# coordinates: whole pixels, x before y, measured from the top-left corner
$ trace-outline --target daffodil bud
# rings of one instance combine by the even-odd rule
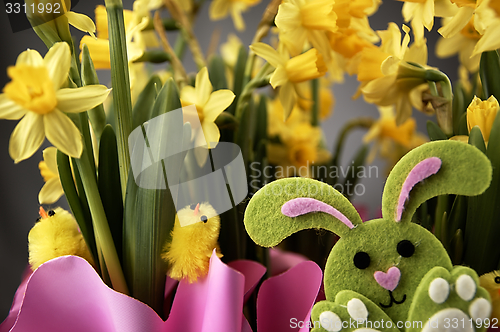
[[[487,100],[483,101],[475,96],[470,104],[467,109],[467,124],[469,133],[474,126],[479,127],[483,136],[484,141],[488,142],[492,126],[495,118],[500,107],[498,102],[496,98],[492,95]]]

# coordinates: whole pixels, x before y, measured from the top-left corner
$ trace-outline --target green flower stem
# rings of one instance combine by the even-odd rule
[[[126,43],[126,37],[123,16],[123,5],[121,0],[105,0],[106,7],[107,11],[111,67],[111,77],[113,89],[113,99],[115,114],[117,138],[120,173],[123,200],[125,195],[130,164],[129,150],[127,144],[132,125],[132,107],[131,98]]]
[[[334,157],[332,159],[332,165],[336,166],[338,164],[338,160],[342,152],[345,140],[348,134],[353,130],[358,128],[362,128],[369,129],[373,125],[374,121],[372,118],[366,117],[361,117],[353,119],[346,123],[341,132],[333,153]]]
[[[247,104],[251,97],[253,92],[256,88],[264,86],[268,84],[271,76],[270,72],[273,70],[272,66],[267,62],[261,69],[257,75],[249,82],[245,86],[238,100],[235,115],[237,121],[240,121],[246,104]]]
[[[83,143],[85,147],[82,154],[86,154],[86,158],[88,158],[92,173],[95,180],[97,179],[94,156],[93,151],[93,146],[92,146],[90,130],[88,116],[87,112],[80,112],[79,115],[80,123],[80,127],[84,142]]]
[[[207,66],[206,61],[197,38],[196,37],[192,28],[191,22],[186,15],[177,2],[170,0],[164,0],[163,2],[172,16],[178,23],[179,28],[182,35],[186,41],[190,49],[193,56],[193,59],[197,66],[199,70]]]
[[[128,289],[121,266],[109,227],[98,189],[97,183],[89,161],[85,154],[82,158],[76,159],[76,163],[79,170],[91,212],[94,230],[98,244],[104,258],[105,262],[111,281],[112,285],[115,290],[125,294],[129,293]]]
[[[333,157],[330,161],[328,165],[329,166],[337,167],[339,163],[339,159],[343,149],[345,141],[348,135],[352,130],[360,128],[369,129],[374,123],[374,119],[367,117],[361,117],[352,119],[345,124],[340,133],[339,138],[335,141],[337,142],[334,148],[332,153]],[[337,183],[338,177],[327,177],[327,183],[332,186],[333,186]]]
[[[317,127],[319,124],[319,110],[320,106],[319,93],[319,80],[314,78],[311,82],[311,88],[313,104],[312,105],[312,112],[311,125]]]

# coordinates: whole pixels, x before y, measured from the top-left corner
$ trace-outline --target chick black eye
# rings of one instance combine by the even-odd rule
[[[370,264],[370,256],[365,252],[359,252],[355,254],[353,261],[355,266],[359,269],[366,269]]]
[[[496,276],[494,280],[496,282],[494,283],[500,284],[500,276]]]
[[[51,211],[48,211],[48,216],[52,217],[53,215],[54,217],[55,213],[53,210],[49,210]]]
[[[195,210],[196,206],[196,204],[191,204],[190,207],[191,210]]]
[[[201,216],[201,222],[202,220],[205,224],[208,220],[208,218],[204,215]]]
[[[415,250],[415,246],[413,245],[411,241],[407,240],[403,240],[399,242],[397,246],[397,252],[403,257],[410,257],[414,254]]]

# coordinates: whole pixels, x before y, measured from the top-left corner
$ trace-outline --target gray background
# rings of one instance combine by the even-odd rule
[[[15,165],[8,155],[8,143],[10,135],[17,121],[0,120],[0,322],[5,318],[9,310],[14,293],[20,281],[21,275],[27,264],[27,234],[38,216],[38,192],[44,184],[38,170],[38,163],[42,158],[40,149],[32,158]],[[346,76],[345,83],[333,86],[336,103],[333,115],[323,123],[326,140],[330,149],[344,123],[350,119],[362,115],[377,118],[378,112],[375,106],[366,104],[361,98],[354,101],[350,98],[356,90],[358,83],[355,78]],[[0,88],[8,82],[6,71],[7,66],[14,64],[19,53],[29,48],[36,49],[43,55],[47,49],[31,29],[13,34],[2,3],[0,9],[0,65]],[[376,159],[375,163],[379,168],[379,178],[363,179],[366,190],[364,195],[355,199],[356,203],[366,205],[369,209],[369,216],[373,217],[380,206],[385,162]],[[226,41],[227,33],[235,31],[230,18],[217,22],[209,22],[208,17],[208,9],[209,1],[207,1],[200,13],[195,30],[205,52],[212,32],[215,27],[222,27],[221,42]],[[388,21],[394,21],[400,25],[402,21],[400,13],[402,2],[387,0],[370,20],[372,27],[376,30],[386,29]],[[456,77],[457,58],[444,60],[436,59],[432,52],[436,37],[436,29],[428,35],[430,49],[429,64],[446,72],[453,81]],[[261,4],[251,9],[243,15],[247,26],[246,32],[237,34],[245,44],[249,43],[267,2],[263,0]],[[359,146],[365,131],[360,130],[353,133],[349,138],[342,157],[343,165],[347,165]],[[94,18],[93,10],[96,5],[105,3],[97,0],[81,0],[74,10]],[[419,130],[425,132],[425,121],[430,118],[419,113],[417,117]],[[109,85],[109,75],[104,72],[101,77],[101,82]],[[124,0],[124,7],[131,10],[133,0]],[[188,70],[195,70],[192,61],[186,61]],[[62,198],[55,206],[66,204]],[[74,28],[75,35],[80,35]],[[49,145],[46,140],[44,147]]]

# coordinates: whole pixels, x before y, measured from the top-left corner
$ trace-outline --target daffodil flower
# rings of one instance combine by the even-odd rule
[[[444,22],[443,26],[437,31],[446,39],[439,42],[443,45],[439,51],[441,53],[446,53],[447,47],[450,47],[455,50],[453,53],[460,51],[460,62],[467,66],[470,71],[476,71],[479,64],[479,59],[482,52],[494,50],[500,48],[500,42],[498,36],[500,33],[500,10],[494,1],[488,0],[480,1],[454,1],[459,8],[452,18]],[[470,69],[472,63],[474,67]],[[470,57],[475,60],[468,59]]]
[[[235,27],[239,32],[245,30],[245,23],[242,17],[242,12],[246,11],[249,7],[257,5],[261,0],[214,0],[211,4],[209,10],[209,18],[214,21],[224,19],[229,13],[233,20]]]
[[[482,133],[485,142],[488,143],[493,123],[500,108],[500,106],[496,98],[492,94],[488,99],[483,101],[476,96],[474,98],[470,104],[467,109],[467,124],[469,133],[473,127],[478,126]]]
[[[69,45],[63,42],[54,44],[43,59],[36,50],[27,50],[20,54],[15,65],[8,68],[8,76],[12,79],[3,89],[4,94],[0,94],[0,118],[12,120],[22,119],[15,128],[10,138],[9,153],[16,163],[31,157],[41,145],[45,137],[62,152],[72,157],[79,158],[82,152],[82,144],[81,135],[75,124],[63,113],[80,113],[101,104],[111,91],[103,85],[95,85],[78,88],[62,88],[67,80],[71,62],[71,55]]]
[[[472,73],[478,71],[480,62],[480,54],[472,55],[477,44],[481,37],[475,28],[473,22],[473,18],[469,22],[459,33],[447,38],[440,37],[436,45],[436,55],[441,58],[448,58],[458,53],[460,63],[467,68],[468,71]],[[449,21],[447,18],[444,22]]]
[[[297,100],[298,88],[296,84],[323,76],[327,70],[325,63],[321,54],[314,48],[300,55],[290,58],[283,50],[279,53],[269,45],[259,42],[251,45],[250,48],[259,56],[263,58],[276,69],[270,79],[270,83],[273,88],[280,86],[279,98],[284,108],[284,114],[285,120],[288,118]]]
[[[57,164],[57,149],[54,147],[48,147],[43,152],[43,160],[39,164],[40,173],[43,178],[45,183],[39,193],[38,199],[40,204],[53,204],[59,200],[59,199],[64,193],[59,177],[58,173]]]
[[[190,122],[193,127],[195,135],[194,139],[196,147],[205,146],[209,149],[215,148],[220,139],[220,130],[214,122],[217,118],[225,109],[231,105],[235,97],[234,93],[230,90],[224,89],[213,91],[213,87],[210,81],[207,68],[205,67],[200,70],[196,76],[195,87],[186,85],[182,88],[180,96],[183,107],[195,104],[197,114],[187,114],[187,111],[184,112],[184,120]],[[209,150],[197,148],[195,152],[197,160],[200,165],[204,165]],[[198,117],[201,126],[201,130],[197,130],[194,126],[197,121],[188,121],[193,117]]]
[[[337,30],[336,20],[337,16],[333,9],[335,0],[286,0],[279,6],[275,21],[280,33],[280,40],[285,44],[292,55],[297,55],[301,53],[307,40],[326,57],[329,51],[328,40],[325,31],[333,32]]]
[[[425,71],[424,67],[427,61],[427,48],[425,43],[420,45],[414,43],[410,48],[408,45],[410,40],[409,33],[409,28],[405,26],[402,27],[406,34],[400,45],[401,33],[398,27],[393,23],[389,23],[389,30],[379,31],[382,41],[382,46],[378,49],[367,48],[362,51],[362,58],[358,70],[358,79],[362,82],[360,90],[363,94],[366,101],[381,106],[385,106],[396,105],[396,121],[398,125],[402,124],[411,116],[413,100],[418,100],[418,98],[412,98],[411,94],[415,92],[417,87],[426,83],[424,76]]]
[[[82,49],[85,43],[89,49],[90,54],[96,69],[111,69],[110,58],[110,51],[108,37],[106,10],[104,6],[100,5],[96,7],[95,11],[97,26],[97,34],[98,38],[94,39],[89,36],[84,36],[80,42],[80,49]],[[142,56],[145,49],[145,45],[139,37],[140,36],[139,32],[146,27],[148,19],[145,16],[140,22],[136,22],[132,11],[128,10],[124,11],[124,19],[126,30],[127,55],[129,63],[130,64]]]
[[[420,45],[425,44],[424,33],[424,26],[428,31],[432,31],[435,16],[440,17],[451,17],[457,12],[458,8],[455,4],[448,0],[423,0],[419,1],[407,0],[401,0],[404,1],[402,12],[404,18],[406,22],[411,21],[411,25],[415,36],[415,44]]]

